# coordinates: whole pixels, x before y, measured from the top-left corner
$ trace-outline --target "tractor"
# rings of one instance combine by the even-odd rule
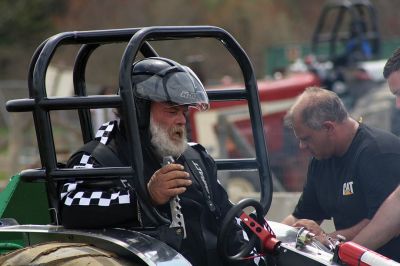
[[[146,193],[146,186],[142,174],[144,162],[141,156],[141,146],[135,112],[127,112],[126,131],[130,153],[130,166],[80,169],[65,168],[62,162],[58,161],[51,117],[53,111],[73,110],[78,112],[82,142],[86,143],[93,139],[93,132],[90,109],[117,108],[134,111],[135,103],[132,92],[131,67],[139,52],[145,57],[159,56],[152,43],[172,40],[213,38],[220,42],[230,53],[241,69],[245,86],[243,89],[221,90],[207,90],[210,101],[246,101],[249,112],[253,139],[255,146],[255,156],[235,159],[223,158],[216,160],[218,172],[246,170],[257,176],[261,185],[261,200],[247,199],[234,206],[225,218],[218,241],[220,253],[228,262],[249,259],[243,256],[256,245],[261,246],[263,253],[256,254],[272,265],[356,265],[361,260],[365,263],[364,255],[371,260],[371,255],[379,264],[360,264],[363,265],[383,265],[390,261],[354,244],[338,242],[327,247],[315,240],[312,234],[303,228],[299,230],[276,222],[266,221],[272,198],[272,179],[270,169],[264,129],[257,84],[251,63],[245,52],[233,37],[223,29],[211,26],[165,26],[121,29],[65,32],[53,36],[44,41],[34,53],[28,72],[28,82],[29,98],[8,101],[6,107],[9,112],[31,112],[33,116],[41,163],[40,167],[24,170],[11,178],[9,184],[0,194],[0,239],[0,265],[187,265],[191,265],[183,256],[171,247],[155,238],[150,234],[157,228],[149,227],[88,229],[67,229],[60,225],[59,202],[57,183],[70,178],[105,180],[126,177],[137,190],[140,205],[147,216],[156,224],[163,226],[172,223],[153,207]],[[85,76],[88,60],[98,47],[113,43],[127,43],[119,68],[119,93],[114,95],[87,95]],[[73,72],[74,96],[52,97],[46,95],[46,71],[57,49],[64,45],[81,45],[76,57]],[[230,221],[239,216],[250,235],[249,243],[237,254],[227,254],[226,249],[226,238]],[[250,208],[251,216],[242,210]]]

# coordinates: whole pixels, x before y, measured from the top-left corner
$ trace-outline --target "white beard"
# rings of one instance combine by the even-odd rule
[[[168,156],[172,156],[176,158],[180,156],[185,150],[187,146],[187,136],[185,128],[182,132],[182,136],[179,142],[171,140],[170,136],[168,131],[160,125],[154,122],[152,115],[150,115],[150,127],[149,127],[151,135],[151,143],[154,147],[157,153],[162,157]],[[175,127],[170,129],[173,132],[178,129]]]

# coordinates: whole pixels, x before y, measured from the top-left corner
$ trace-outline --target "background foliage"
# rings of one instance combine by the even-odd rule
[[[0,78],[15,79],[24,79],[31,56],[38,45],[49,36],[66,31],[138,27],[156,25],[213,25],[222,27],[232,34],[243,47],[250,57],[255,67],[256,72],[259,77],[264,76],[265,60],[264,55],[267,47],[280,44],[309,42],[319,14],[325,1],[317,0],[248,0],[244,1],[234,0],[193,0],[189,1],[181,0],[118,0],[114,1],[98,0],[32,0],[28,1],[20,0],[0,0]],[[373,0],[377,10],[383,38],[388,38],[398,35],[400,26],[394,2]],[[109,62],[114,52],[110,49],[98,63],[104,65],[101,73],[97,73],[95,81],[101,83],[109,83],[110,71],[116,65],[104,63]],[[72,51],[66,51],[55,61],[61,64],[73,59]],[[220,67],[205,69],[207,76],[218,76]],[[217,51],[210,50],[208,56],[216,62],[221,59]],[[188,58],[179,58],[180,50],[179,45],[175,51],[177,59],[186,60]]]

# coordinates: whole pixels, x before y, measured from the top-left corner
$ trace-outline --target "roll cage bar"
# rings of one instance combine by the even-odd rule
[[[159,225],[170,222],[160,215],[151,205],[143,175],[143,162],[141,146],[135,108],[135,102],[132,91],[131,69],[139,50],[144,57],[159,56],[148,41],[156,41],[192,38],[213,38],[221,41],[238,63],[244,78],[245,88],[238,90],[207,90],[210,101],[247,100],[252,126],[256,154],[256,158],[232,159],[222,159],[216,160],[218,170],[258,170],[261,187],[261,196],[260,201],[264,214],[268,211],[272,200],[272,180],[270,171],[266,146],[265,136],[256,80],[250,60],[242,48],[230,34],[221,28],[210,26],[165,26],[163,27],[154,27],[85,31],[66,32],[55,35],[43,42],[36,50],[32,58],[29,69],[28,80],[29,98],[8,101],[6,105],[7,110],[11,112],[32,112],[34,120],[42,168],[38,169],[30,169],[21,172],[21,179],[30,182],[45,181],[50,208],[57,211],[51,213],[52,222],[58,224],[57,214],[59,199],[56,185],[58,181],[66,180],[71,178],[80,179],[97,179],[101,178],[114,179],[123,176],[136,188],[141,205],[150,220]],[[124,167],[107,167],[87,169],[69,169],[58,167],[50,115],[50,111],[57,110],[78,110],[83,142],[86,143],[93,139],[93,133],[89,108],[117,108],[122,108],[125,115],[126,132],[129,154],[130,166]],[[128,42],[121,60],[119,76],[119,82],[120,94],[110,96],[92,95],[88,96],[86,91],[85,72],[88,60],[95,49],[102,45],[121,42]],[[57,48],[63,45],[82,45],[76,57],[73,72],[73,80],[75,96],[69,97],[47,97],[45,79],[48,66]]]
[[[329,55],[329,59],[337,58],[339,45],[343,42],[347,42],[351,39],[355,40],[356,49],[360,49],[362,42],[364,41],[368,42],[371,48],[372,57],[379,57],[381,47],[380,34],[377,22],[377,17],[375,9],[371,2],[368,0],[332,0],[327,2],[323,8],[312,37],[311,52],[316,55],[320,54],[320,49],[323,43],[328,44]],[[325,29],[328,18],[329,15],[335,14],[337,12],[332,25],[327,29]],[[349,25],[344,25],[346,13],[350,18]],[[346,31],[339,31],[345,27]]]

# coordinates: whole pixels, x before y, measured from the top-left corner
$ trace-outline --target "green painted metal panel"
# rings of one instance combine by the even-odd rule
[[[47,198],[46,188],[44,183],[32,183],[22,182],[19,175],[11,177],[10,181],[6,187],[0,194],[0,218],[13,218],[20,224],[49,224],[50,222],[49,208]],[[23,233],[0,233],[0,254],[10,251],[26,244],[25,238]]]
[[[0,196],[0,217],[4,218],[3,214],[8,205],[11,198],[19,182],[19,176],[13,176],[10,180],[6,187],[1,191]]]
[[[46,224],[50,223],[49,207],[47,199],[47,193],[44,183],[30,183],[21,181],[19,175],[17,175],[12,177],[8,185],[0,194],[0,218],[14,218],[21,224]]]

